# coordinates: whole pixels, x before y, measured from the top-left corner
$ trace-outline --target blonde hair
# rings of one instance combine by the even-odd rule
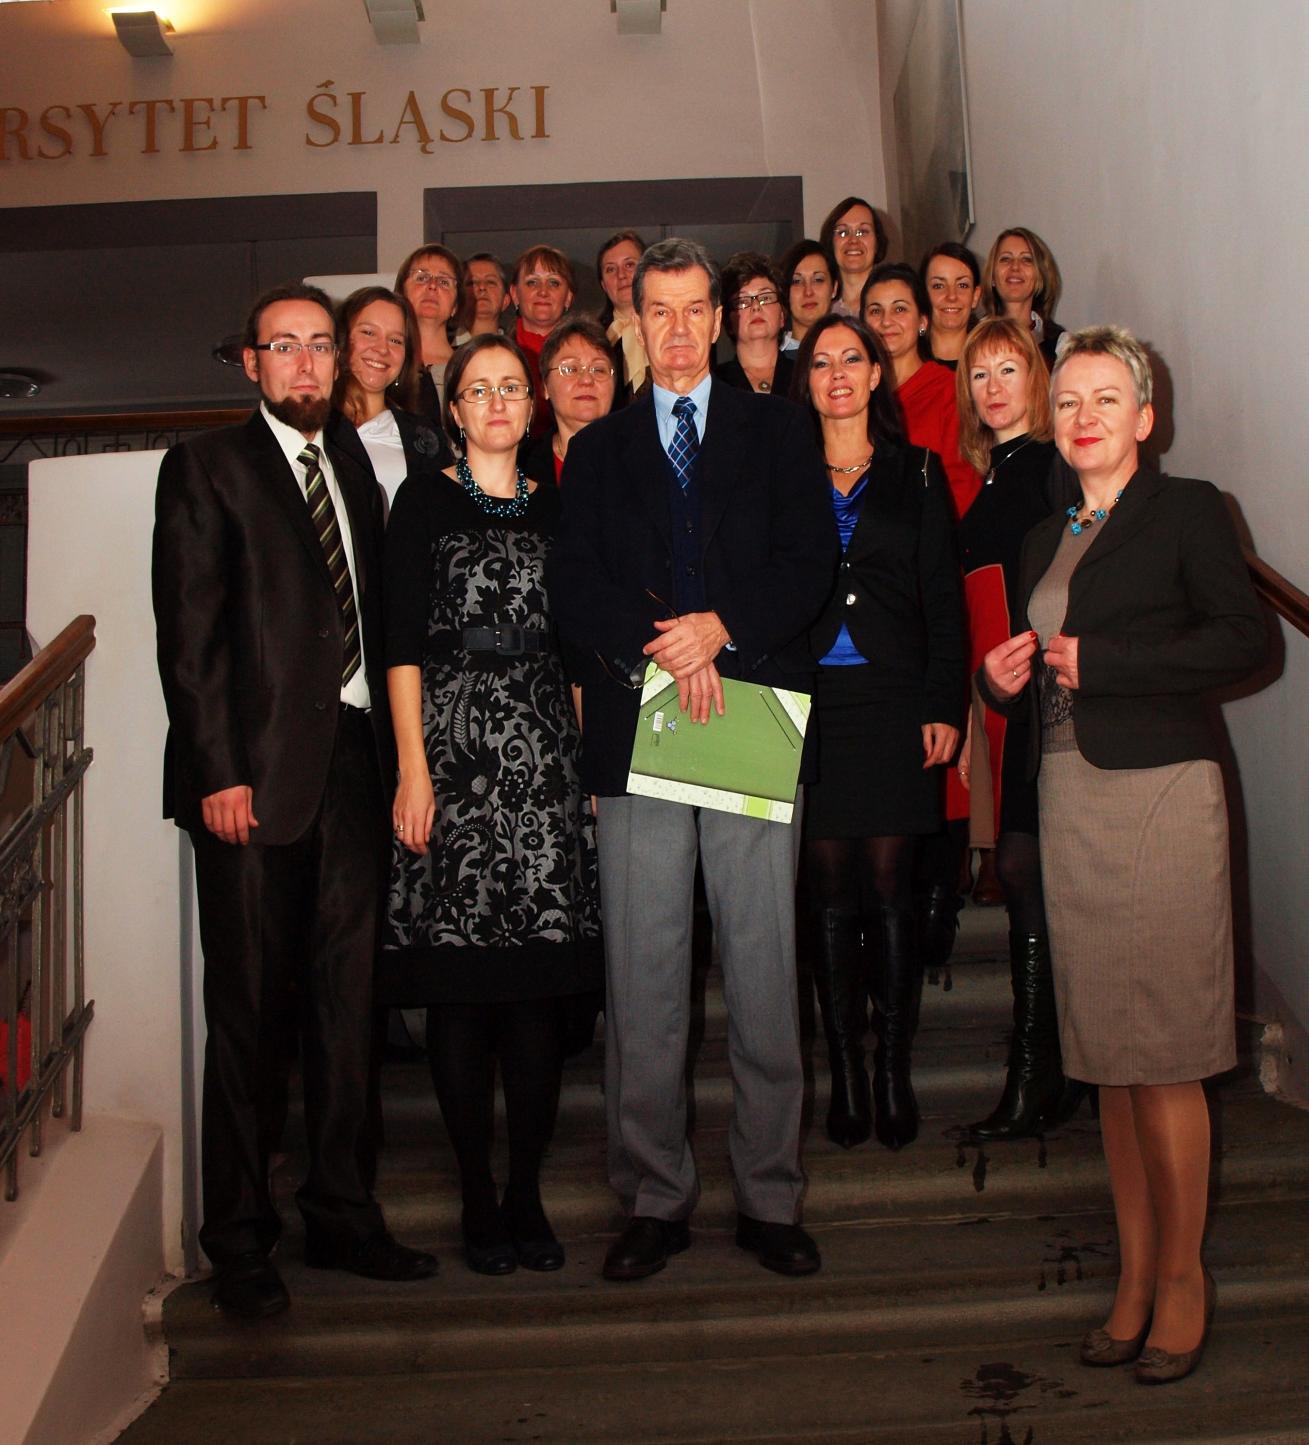
[[[1004,304],[995,285],[995,270],[1002,243],[1011,236],[1019,237],[1031,249],[1037,273],[1037,284],[1030,304],[1045,323],[1050,320],[1059,300],[1062,282],[1059,268],[1049,247],[1034,231],[1022,226],[1006,227],[999,233],[988,254],[983,270],[982,278],[984,294],[983,303],[990,314],[996,316],[1005,315]]]
[[[1078,355],[1105,355],[1118,360],[1127,368],[1132,380],[1135,399],[1139,410],[1152,402],[1153,376],[1148,355],[1141,343],[1127,329],[1114,325],[1100,325],[1063,333],[1058,340],[1056,360],[1051,377],[1050,393],[1053,398],[1055,379],[1060,369],[1071,358]]]

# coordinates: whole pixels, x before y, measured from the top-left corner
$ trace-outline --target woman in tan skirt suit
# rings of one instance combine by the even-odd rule
[[[1119,328],[1097,326],[1065,339],[1051,381],[1056,444],[1082,484],[1081,503],[1034,526],[1024,544],[1021,575],[1029,628],[987,653],[978,680],[993,706],[1031,709],[1031,771],[1038,768],[1041,849],[1064,1065],[1069,1076],[1099,1085],[1101,1125],[1119,1232],[1121,1270],[1111,1316],[1082,1341],[1083,1363],[1108,1366],[1135,1360],[1138,1381],[1157,1384],[1188,1374],[1199,1360],[1213,1308],[1213,1283],[1199,1255],[1207,1209],[1210,1124],[1202,1080],[1236,1064],[1227,822],[1215,726],[1203,692],[1249,675],[1265,654],[1266,629],[1221,495],[1207,482],[1169,479],[1140,466],[1137,449],[1153,427],[1150,363],[1138,342]]]

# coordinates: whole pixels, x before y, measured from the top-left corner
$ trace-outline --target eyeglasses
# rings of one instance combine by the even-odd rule
[[[547,375],[552,371],[567,379],[573,379],[583,375],[588,374],[598,379],[613,377],[614,369],[608,362],[596,362],[587,367],[576,363],[566,362],[545,370]]]
[[[766,290],[753,294],[739,294],[732,304],[733,310],[744,312],[753,309],[759,310],[768,305],[776,304],[779,300],[778,292],[771,290]]]
[[[874,229],[870,226],[862,226],[852,229],[847,226],[837,226],[833,233],[835,240],[844,241],[853,238],[863,240],[874,235]]]
[[[251,349],[258,351],[267,351],[278,357],[287,358],[298,357],[304,349],[314,358],[325,358],[334,354],[337,349],[333,342],[306,342],[280,340],[267,343],[256,344]]]
[[[442,290],[453,291],[456,287],[455,278],[447,273],[433,273],[426,270],[417,270],[410,273],[408,281],[424,288],[433,285]]]
[[[531,399],[531,388],[524,382],[510,382],[497,386],[478,384],[472,385],[458,393],[458,399],[467,403],[479,406],[489,404],[496,393],[508,403]]]

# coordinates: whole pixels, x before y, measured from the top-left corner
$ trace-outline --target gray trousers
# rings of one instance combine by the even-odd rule
[[[632,1213],[673,1221],[689,1217],[698,1197],[697,1175],[687,1134],[685,1071],[691,1007],[691,936],[695,863],[698,851],[724,979],[734,1106],[728,1137],[737,1207],[750,1217],[776,1222],[796,1221],[803,1185],[799,1140],[803,1082],[796,981],[794,892],[800,837],[800,799],[790,826],[635,796],[601,798],[598,816],[599,873],[607,960],[605,1047],[609,1174],[612,1185]]]

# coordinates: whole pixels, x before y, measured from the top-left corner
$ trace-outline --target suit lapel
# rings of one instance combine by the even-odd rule
[[[668,496],[669,461],[660,441],[652,394],[647,394],[632,402],[621,414],[626,433],[621,449],[621,468],[666,546],[671,548],[671,519]]]
[[[1099,534],[1088,548],[1074,575],[1091,573],[1106,557],[1111,555],[1145,525],[1152,511],[1152,502],[1162,483],[1158,472],[1138,470],[1123,491],[1122,497],[1112,510],[1112,523],[1096,523]]]
[[[698,463],[698,481],[701,499],[701,519],[704,541],[708,544],[721,520],[739,480],[746,449],[740,442],[745,420],[740,402],[743,396],[718,379],[711,384],[704,436]]]
[[[304,494],[290,464],[260,412],[256,410],[247,424],[247,438],[251,451],[251,459],[259,486],[271,493],[286,515],[294,532],[319,566],[330,588],[331,580],[323,550],[311,521]]]

